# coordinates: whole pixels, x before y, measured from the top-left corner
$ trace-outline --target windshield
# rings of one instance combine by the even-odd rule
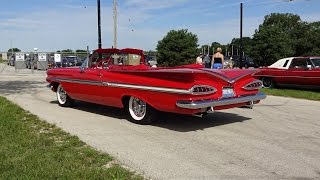
[[[75,62],[77,59],[77,57],[69,56],[67,56],[66,59],[68,62]]]
[[[315,68],[319,68],[320,66],[320,58],[318,59],[311,59],[311,60],[313,63],[315,67]]]

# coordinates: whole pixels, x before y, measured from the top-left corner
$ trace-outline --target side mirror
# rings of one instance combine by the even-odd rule
[[[78,67],[80,68],[80,73],[84,73],[85,68],[82,66]]]

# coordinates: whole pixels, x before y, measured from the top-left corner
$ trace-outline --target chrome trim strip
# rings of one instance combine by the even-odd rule
[[[191,92],[192,91],[183,89],[167,88],[157,87],[145,86],[129,84],[114,83],[108,82],[103,82],[102,84],[105,86],[115,87],[124,88],[136,89],[143,90],[148,90],[160,92],[176,93],[179,94],[191,94]]]
[[[199,95],[212,94],[216,92],[218,90],[215,88],[210,86],[204,85],[196,85],[188,89],[166,88],[164,87],[147,86],[131,84],[116,83],[110,82],[104,82],[85,80],[76,79],[60,78],[53,78],[50,80],[54,81],[58,81],[72,83],[84,84],[91,85],[104,86],[122,88],[126,88],[142,90],[146,90],[159,92],[163,92],[180,94]],[[197,93],[193,93],[193,89],[196,87],[203,87],[201,86],[211,88],[215,91]]]
[[[52,80],[64,82],[74,83],[91,85],[104,86],[112,87],[125,88],[136,89],[143,90],[147,90],[159,92],[175,93],[180,94],[192,94],[191,89],[188,90],[184,89],[167,88],[159,87],[146,86],[129,84],[116,83],[108,82],[104,82],[85,80],[74,79],[62,78],[54,78],[56,79],[52,79]]]
[[[85,84],[90,85],[94,85],[101,86],[102,84],[101,82],[97,81],[84,80],[74,79],[60,78],[56,78],[57,81],[72,83]]]
[[[259,93],[255,95],[246,96],[235,98],[231,98],[216,100],[200,100],[196,101],[178,100],[176,103],[177,106],[181,108],[192,109],[199,109],[203,108],[220,106],[236,104],[240,103],[244,103],[252,101],[256,101],[261,100],[266,98],[266,95],[262,93]]]
[[[277,76],[263,75],[255,75],[253,76],[264,77],[271,77],[275,78],[279,77],[284,78],[302,78],[315,79],[320,78],[320,77],[314,77],[316,76],[311,77],[301,76]]]

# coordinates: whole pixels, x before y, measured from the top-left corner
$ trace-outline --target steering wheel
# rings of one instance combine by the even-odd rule
[[[93,64],[93,68],[103,69],[106,68],[107,70],[109,63],[110,65],[111,59],[111,58],[107,59],[103,59],[99,61],[94,65]]]

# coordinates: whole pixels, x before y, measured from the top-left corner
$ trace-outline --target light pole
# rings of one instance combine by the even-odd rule
[[[113,8],[114,13],[114,17],[113,15],[114,21],[114,48],[117,48],[117,0],[114,0],[113,2],[114,10]]]
[[[242,28],[243,18],[243,3],[240,3],[240,53],[239,62],[240,64],[239,65],[241,69],[243,66],[242,60],[243,58],[243,49],[242,38],[242,34],[243,26]]]
[[[100,49],[102,48],[101,37],[101,21],[100,6],[100,0],[97,0],[97,6],[98,20],[98,48]]]

